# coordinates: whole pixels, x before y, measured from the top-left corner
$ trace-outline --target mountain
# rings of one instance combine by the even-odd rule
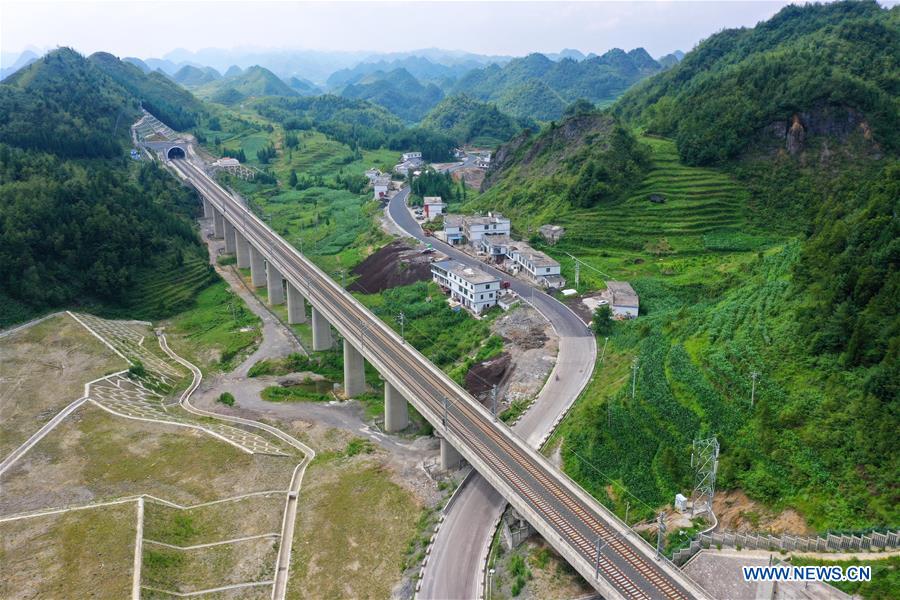
[[[126,305],[128,291],[158,267],[175,270],[173,258],[187,252],[200,257],[202,251],[190,214],[196,209],[196,198],[161,167],[148,161],[139,165],[127,159],[126,146],[130,145],[129,127],[140,115],[140,98],[105,73],[93,56],[90,61],[67,47],[54,50],[0,83],[0,244],[0,321],[4,326],[51,310],[79,306],[102,312]],[[120,63],[135,72],[145,91],[155,81],[178,87],[160,75],[152,79],[131,64]]]
[[[419,81],[438,83],[448,80],[453,80],[476,68],[483,66],[483,62],[472,59],[454,63],[450,65],[434,62],[423,56],[409,56],[402,58],[360,63],[351,68],[339,70],[330,75],[326,83],[332,89],[340,88],[350,84],[358,83],[367,76],[380,72],[386,73],[399,69],[404,69]]]
[[[188,130],[197,124],[199,116],[205,112],[204,106],[193,95],[159,72],[144,73],[141,69],[130,63],[123,61],[108,53],[98,52],[89,57],[90,63],[124,88],[134,97],[139,98],[145,108],[175,130]]]
[[[305,79],[296,77],[289,77],[286,81],[289,87],[303,96],[321,94],[321,90],[311,82]]]
[[[138,58],[132,57],[125,57],[120,60],[132,64],[139,68],[142,72],[147,73],[151,72],[152,70],[144,61]]]
[[[608,279],[628,279],[640,297],[640,317],[609,326],[603,382],[580,399],[560,428],[562,465],[568,474],[623,514],[625,490],[647,504],[645,516],[693,486],[690,458],[693,439],[716,437],[721,448],[716,494],[741,491],[774,515],[785,510],[805,528],[816,530],[880,527],[898,521],[896,432],[900,427],[900,239],[900,151],[896,145],[900,62],[900,8],[886,9],[871,1],[788,6],[753,28],[721,31],[701,43],[678,64],[633,87],[604,113],[579,111],[536,134],[521,134],[495,152],[482,195],[464,209],[503,211],[523,237],[546,222],[565,226],[565,235],[556,245],[543,247],[573,276],[571,254],[601,272],[580,271],[582,288],[597,290]],[[608,494],[610,480],[626,487]]]
[[[617,113],[648,128],[651,132],[674,137],[681,157],[690,164],[710,164],[732,159],[756,146],[795,152],[801,144],[809,145],[828,137],[846,140],[859,133],[885,150],[900,150],[900,8],[883,9],[874,2],[839,2],[832,4],[788,7],[755,28],[726,30],[702,42],[676,66],[630,90],[616,107]]]
[[[569,104],[581,98],[597,104],[608,104],[636,82],[661,70],[661,66],[648,55],[644,49],[638,48],[626,53],[619,49],[613,49],[601,56],[596,56],[577,61],[567,57],[554,61],[542,54],[534,54],[512,60],[503,66],[493,65],[468,73],[451,86],[450,94],[464,93],[482,101],[496,102],[499,108],[515,116],[548,120],[559,118]]]
[[[443,92],[434,84],[422,84],[405,69],[401,68],[388,72],[377,72],[367,75],[356,83],[349,85],[342,89],[340,95],[346,98],[369,101],[384,107],[407,122],[414,122],[419,120],[443,98]]]
[[[28,66],[39,58],[39,56],[36,52],[29,50],[24,50],[9,66],[5,66],[0,71],[0,80],[4,80],[5,78],[26,66]]]
[[[221,79],[196,88],[195,92],[201,97],[222,104],[235,104],[251,98],[274,96],[294,97],[300,95],[272,72],[260,66],[251,66],[235,77]]]
[[[471,143],[484,146],[492,146],[507,141],[527,127],[537,127],[534,123],[524,119],[516,119],[502,112],[494,105],[480,102],[462,94],[445,98],[439,103],[421,120],[420,127],[442,132],[452,137],[458,144]]]
[[[160,71],[170,76],[175,74],[182,65],[176,64],[170,61],[161,59],[149,58],[143,61],[146,66],[152,71]]]
[[[669,68],[676,65],[682,60],[684,56],[684,52],[677,50],[657,59],[657,61],[661,66],[665,68]]]
[[[228,78],[235,77],[241,74],[244,71],[239,66],[235,65],[230,65],[224,73],[224,77]]]
[[[183,86],[190,88],[197,87],[217,80],[222,79],[222,75],[211,67],[201,68],[189,65],[185,65],[172,75],[172,79]]]

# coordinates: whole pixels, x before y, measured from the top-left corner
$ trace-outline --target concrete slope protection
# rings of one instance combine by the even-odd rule
[[[339,332],[347,344],[369,361],[395,390],[416,407],[447,443],[460,453],[587,580],[606,598],[708,598],[707,594],[669,562],[655,557],[654,550],[612,514],[501,423],[460,387],[341,287],[238,202],[194,163],[184,159],[170,161],[173,170],[198,190],[217,216],[221,215],[268,263],[269,290],[278,289],[287,279],[288,291],[300,292],[322,319]]]
[[[435,537],[428,565],[423,572],[418,594],[419,599],[474,598],[481,595],[483,584],[483,571],[495,526],[506,505],[505,499],[477,474],[458,493],[457,501],[445,511],[444,525]],[[539,448],[590,380],[596,357],[596,343],[593,335],[574,312],[552,297],[518,280],[511,280],[511,285],[524,300],[533,304],[553,326],[559,336],[559,351],[553,373],[526,414],[513,428],[532,447]],[[410,188],[406,187],[392,198],[388,206],[389,216],[400,229],[419,241],[426,241],[425,234],[406,206]],[[496,275],[509,279],[505,274],[450,245],[433,238],[426,238],[436,249],[467,265],[490,271]],[[470,548],[470,552],[460,552],[458,548]]]

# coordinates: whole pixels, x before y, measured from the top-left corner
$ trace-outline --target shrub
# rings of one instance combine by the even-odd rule
[[[222,392],[217,399],[218,402],[223,404],[227,406],[233,406],[235,402],[235,398],[231,393],[227,392]]]

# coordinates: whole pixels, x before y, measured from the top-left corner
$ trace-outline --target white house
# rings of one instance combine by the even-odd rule
[[[426,219],[431,220],[438,216],[443,214],[446,207],[446,205],[440,196],[427,196],[423,198],[423,209]]]
[[[499,235],[510,236],[511,224],[509,219],[504,217],[498,213],[489,213],[488,216],[470,217],[465,219],[464,232],[468,242],[477,248],[480,241],[484,236]]]
[[[415,160],[417,159],[421,161],[422,159],[422,152],[407,152],[402,154],[402,161],[405,162]]]
[[[431,269],[433,280],[450,294],[451,299],[456,301],[475,314],[480,314],[489,307],[494,306],[497,302],[500,291],[500,278],[479,269],[467,266],[457,261],[445,260],[432,263]]]
[[[372,168],[365,171],[365,175],[371,183],[375,178],[383,176],[382,172],[378,169]]]
[[[457,245],[463,243],[463,218],[459,216],[445,215],[443,223],[443,229],[446,242],[452,245]]]
[[[516,246],[510,246],[508,256],[514,263],[514,269],[527,272],[533,280],[549,288],[560,288],[565,282],[561,275],[561,268],[559,263],[544,253],[533,249],[525,243],[516,243]]]
[[[509,249],[513,242],[508,235],[484,235],[478,243],[478,249],[485,253],[489,257],[495,260],[501,260],[507,257],[509,253]]]
[[[631,318],[637,318],[639,311],[639,297],[628,282],[614,281],[606,281],[607,289],[602,295],[608,300],[612,313],[614,317]]]
[[[391,185],[391,181],[390,177],[384,176],[374,177],[372,181],[374,193],[374,199],[379,200],[385,197]]]

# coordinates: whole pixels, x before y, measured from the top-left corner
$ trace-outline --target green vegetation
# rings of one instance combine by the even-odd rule
[[[235,77],[216,79],[196,88],[195,93],[200,97],[218,103],[226,105],[238,104],[252,98],[275,96],[286,97],[294,97],[299,94],[269,70],[259,66],[251,66]]]
[[[147,372],[145,367],[142,362],[138,360],[134,360],[132,365],[128,369],[129,376],[133,378],[142,378],[146,376]]]
[[[312,379],[307,379],[295,385],[277,386],[270,386],[264,389],[261,393],[262,399],[271,402],[326,402],[334,399],[333,396],[327,393],[316,391],[318,387]],[[331,382],[327,382],[328,386],[331,387]]]
[[[463,94],[447,97],[434,107],[422,120],[420,125],[424,128],[444,132],[454,139],[458,145],[469,143],[480,146],[494,146],[512,138],[523,129],[536,127],[535,123],[529,119],[516,119],[502,112],[494,105],[477,101]]]
[[[897,74],[900,70],[900,21],[897,8],[881,8],[875,1],[788,6],[768,21],[753,28],[726,30],[703,41],[676,66],[630,90],[616,106],[615,112],[655,133],[675,138],[681,158],[689,164],[709,164],[733,158],[758,142],[771,147],[774,141],[784,147],[784,134],[796,114],[803,127],[817,135],[873,137],[884,149],[896,153],[900,148],[900,97],[897,93]],[[776,122],[782,123],[780,135],[768,126]]]
[[[591,327],[595,334],[598,336],[608,335],[612,330],[612,312],[609,305],[601,305],[596,308],[593,313]]]
[[[336,350],[313,353],[312,357],[297,353],[293,353],[282,359],[263,359],[252,366],[248,373],[248,377],[256,377],[268,375],[283,375],[308,371],[319,374],[329,379],[337,380],[341,378],[343,373],[342,353]]]
[[[341,91],[342,97],[360,100],[366,100],[385,108],[395,115],[410,123],[418,121],[443,98],[443,93],[439,87],[432,83],[422,84],[405,69],[399,68],[388,72],[379,72],[371,74],[360,80],[344,87]]]
[[[174,337],[173,343],[179,353],[184,355],[192,362],[206,368],[216,370],[230,370],[236,362],[257,340],[260,322],[237,295],[232,292],[224,281],[219,281],[198,293],[194,307],[173,317],[166,328]]]
[[[217,398],[217,402],[227,406],[233,406],[235,402],[234,396],[229,392],[222,392]]]
[[[568,104],[580,99],[603,105],[611,102],[637,81],[659,71],[662,67],[649,56],[642,47],[626,53],[619,49],[613,49],[601,56],[577,61],[568,58],[555,62],[543,55],[537,53],[512,60],[503,66],[493,65],[471,71],[459,79],[449,91],[453,94],[463,93],[481,101],[495,103],[500,110],[513,116],[547,120],[560,118]]]
[[[812,565],[839,566],[845,569],[849,566],[854,565],[870,566],[872,570],[872,579],[868,582],[832,582],[831,584],[848,594],[857,595],[866,600],[890,600],[900,596],[900,557],[894,556],[882,559],[868,560],[859,560],[855,559],[840,561],[816,559],[797,556],[791,556],[791,565]]]

